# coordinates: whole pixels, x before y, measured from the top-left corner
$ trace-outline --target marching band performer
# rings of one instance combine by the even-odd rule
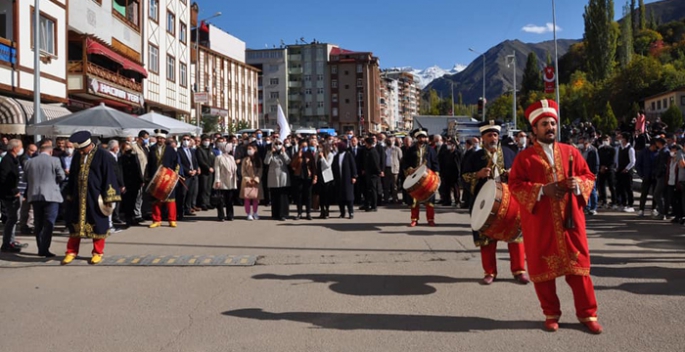
[[[559,327],[558,322],[561,315],[560,303],[556,291],[555,278],[564,276],[573,293],[577,318],[594,334],[602,333],[602,327],[597,321],[597,304],[590,274],[590,259],[583,211],[592,191],[595,178],[579,151],[575,147],[555,142],[558,131],[558,104],[552,100],[542,100],[530,106],[525,113],[536,139],[534,146],[521,152],[514,162],[509,183],[512,194],[520,203],[523,234],[525,240],[528,265],[535,290],[546,318],[545,329],[555,332]]]
[[[470,213],[473,209],[475,200],[482,186],[491,178],[507,184],[507,176],[516,156],[509,148],[502,148],[499,142],[499,138],[502,122],[490,120],[479,124],[482,140],[483,148],[475,152],[464,165],[463,178],[467,185],[470,185],[471,196]],[[496,255],[497,241],[488,237],[477,231],[473,231],[474,242],[476,246],[480,247],[482,265],[485,273],[482,283],[488,285],[492,284],[497,275],[497,260]],[[530,282],[525,270],[525,257],[523,240],[521,236],[508,243],[510,257],[510,268],[515,280],[522,284]]]
[[[428,135],[426,129],[415,129],[412,133],[417,142],[410,147],[404,155],[401,161],[401,168],[406,176],[412,174],[415,170],[424,164],[438,175],[440,171],[436,151],[428,145]],[[429,226],[436,226],[434,219],[435,215],[435,194],[425,201],[427,222]],[[415,198],[411,203],[411,222],[409,227],[415,227],[418,223],[420,215],[420,204]]]
[[[120,202],[121,198],[114,168],[116,162],[111,154],[104,149],[100,148],[92,141],[90,131],[80,131],[73,134],[69,140],[79,152],[73,156],[70,168],[71,172],[65,191],[67,200],[72,205],[65,216],[65,221],[70,233],[66,254],[61,264],[65,265],[70,263],[78,256],[81,238],[93,238],[93,243],[92,257],[89,264],[99,264],[102,260],[104,252],[105,240],[110,235],[109,216],[113,213],[114,202]]]
[[[148,158],[147,175],[148,179],[146,183],[150,182],[152,178],[160,167],[164,166],[177,173],[179,172],[179,165],[177,151],[166,143],[166,138],[168,131],[160,129],[153,130],[158,144],[151,147]],[[152,223],[148,228],[156,228],[161,226],[162,218],[162,204],[166,205],[168,216],[169,226],[173,228],[177,227],[177,210],[175,198],[175,191],[172,191],[167,200],[162,201],[157,199],[153,200],[152,205]]]

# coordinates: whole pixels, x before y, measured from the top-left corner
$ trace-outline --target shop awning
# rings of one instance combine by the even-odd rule
[[[0,133],[11,134],[25,134],[27,123],[31,122],[34,110],[32,101],[0,96]],[[41,104],[42,115],[44,120],[50,120],[70,114],[71,112],[59,104]]]
[[[145,68],[129,59],[125,58],[125,57],[104,45],[90,38],[86,38],[86,49],[87,53],[92,54],[98,55],[105,56],[114,61],[120,64],[126,70],[134,71],[140,73],[145,77],[149,76]]]

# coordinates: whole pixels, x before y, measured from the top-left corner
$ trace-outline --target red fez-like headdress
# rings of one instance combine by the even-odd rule
[[[558,123],[558,104],[554,100],[544,99],[533,104],[529,106],[525,112],[526,117],[533,127],[540,118],[549,117],[553,117]]]

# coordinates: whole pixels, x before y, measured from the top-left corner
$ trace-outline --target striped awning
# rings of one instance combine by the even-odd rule
[[[8,97],[0,96],[0,133],[9,134],[26,134],[26,125],[33,122],[34,109],[32,101],[25,100]],[[71,112],[65,108],[60,104],[41,104],[42,115],[44,120],[50,120],[70,114]]]

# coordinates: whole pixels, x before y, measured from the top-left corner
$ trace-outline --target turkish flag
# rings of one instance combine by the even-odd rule
[[[549,66],[544,69],[544,76],[543,78],[545,86],[545,93],[550,94],[555,92],[555,79],[556,81],[555,73],[555,69],[553,66]]]

